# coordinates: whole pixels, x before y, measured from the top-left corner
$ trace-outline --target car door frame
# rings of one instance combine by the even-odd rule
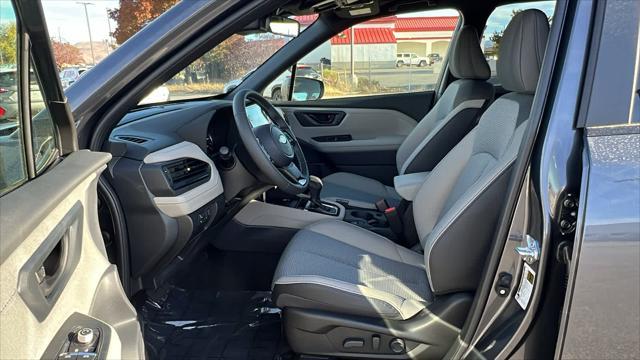
[[[4,327],[0,345],[2,356],[25,358],[57,358],[67,344],[74,344],[74,335],[80,328],[91,327],[97,340],[95,351],[97,359],[125,357],[145,358],[144,344],[136,312],[122,289],[116,267],[108,262],[98,223],[96,186],[100,175],[110,158],[110,154],[76,150],[78,146],[74,122],[58,78],[43,11],[40,0],[11,1],[16,20],[16,30],[19,121],[23,141],[18,151],[24,151],[27,174],[25,180],[0,197],[0,226],[2,237],[0,244],[0,266],[3,270],[0,313],[3,323],[13,321],[17,327]],[[33,150],[32,125],[35,121],[30,105],[30,68],[35,72],[48,112],[39,113],[37,117],[53,123],[53,136],[57,145],[51,160],[45,167],[37,170]],[[68,351],[78,352],[69,347]]]

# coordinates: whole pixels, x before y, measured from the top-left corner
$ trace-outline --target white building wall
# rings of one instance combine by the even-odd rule
[[[391,61],[391,62],[395,61],[396,53],[396,43],[390,44],[358,44],[354,45],[354,61],[359,62],[371,61],[378,62]],[[350,44],[344,45],[335,45],[331,46],[331,58],[332,62],[350,62]]]
[[[332,46],[330,40],[328,40],[313,50],[302,58],[298,63],[305,64],[309,64],[311,65],[320,63],[320,59],[324,58],[328,59],[332,59]]]

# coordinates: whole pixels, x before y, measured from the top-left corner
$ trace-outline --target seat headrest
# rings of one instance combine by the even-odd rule
[[[467,25],[462,27],[459,32],[452,51],[449,67],[451,72],[456,78],[463,79],[467,79],[486,80],[490,78],[491,73],[490,68],[487,62],[480,46],[478,34],[475,28]]]
[[[549,26],[546,14],[538,9],[528,9],[515,15],[510,22],[504,32],[500,43],[499,54],[497,62],[497,76],[503,88],[509,91],[523,93],[534,93],[536,88],[543,60],[549,32]]]

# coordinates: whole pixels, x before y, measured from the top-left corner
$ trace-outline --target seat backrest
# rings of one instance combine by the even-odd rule
[[[544,54],[549,28],[546,15],[538,10],[526,10],[514,16],[504,33],[500,47],[497,68],[499,81],[509,92],[492,103],[481,117],[478,125],[436,165],[417,194],[413,205],[416,227],[424,252],[426,268],[432,290],[436,294],[474,290],[479,282],[484,262],[492,240],[505,197],[512,168],[517,156],[531,108]]]
[[[471,26],[464,26],[460,30],[453,44],[449,66],[451,73],[458,79],[450,84],[428,114],[423,118],[402,143],[396,155],[396,162],[399,174],[429,171],[474,127],[480,112],[494,97],[494,87],[486,81],[490,76],[490,70],[480,46],[478,34],[475,28]]]

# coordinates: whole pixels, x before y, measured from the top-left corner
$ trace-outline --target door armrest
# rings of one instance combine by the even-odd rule
[[[431,172],[422,172],[418,173],[415,173],[400,175],[394,177],[394,186],[397,193],[404,199],[408,201],[413,201],[418,191],[430,173]]]

